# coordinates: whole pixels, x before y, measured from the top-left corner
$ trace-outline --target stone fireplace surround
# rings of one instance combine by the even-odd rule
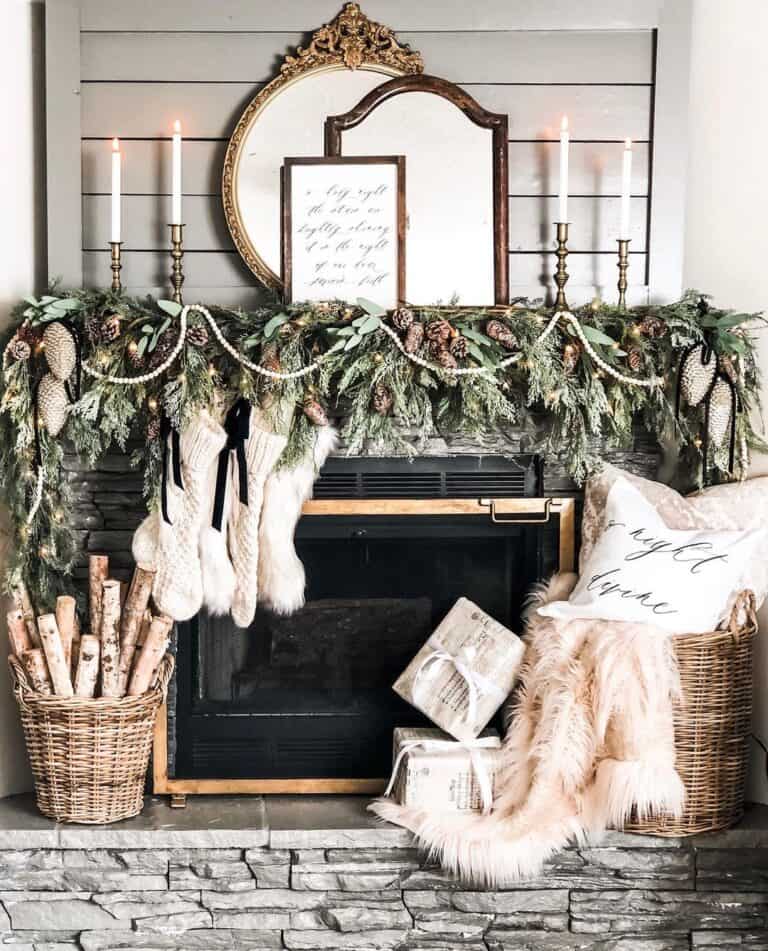
[[[31,795],[0,800],[0,945],[16,951],[102,951],[171,949],[215,951],[261,951],[265,949],[397,949],[409,951],[682,951],[701,948],[764,951],[768,948],[768,806],[753,807],[739,827],[725,833],[670,839],[611,833],[599,848],[568,849],[555,856],[539,879],[502,890],[474,890],[452,880],[420,857],[406,831],[377,821],[365,811],[366,799],[359,797],[192,798],[185,810],[172,810],[165,801],[150,798],[141,817],[111,827],[59,825],[38,815]]]

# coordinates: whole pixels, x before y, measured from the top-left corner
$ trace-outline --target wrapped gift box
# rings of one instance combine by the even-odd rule
[[[516,680],[524,652],[524,644],[515,634],[489,616],[467,598],[460,598],[392,687],[402,698],[421,711],[438,726],[459,740],[474,739],[479,735],[508,696]]]
[[[434,811],[489,812],[493,799],[495,778],[500,768],[502,752],[500,738],[494,730],[484,731],[481,737],[464,743],[454,740],[441,730],[430,728],[395,728],[393,736],[393,772],[386,795],[392,795],[399,804],[409,806],[425,806]]]

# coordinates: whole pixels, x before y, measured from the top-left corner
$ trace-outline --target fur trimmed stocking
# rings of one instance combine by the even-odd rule
[[[202,412],[189,423],[181,436],[181,457],[184,480],[184,493],[178,509],[170,524],[161,520],[156,556],[153,560],[157,571],[153,588],[153,598],[158,609],[176,620],[187,620],[199,611],[203,599],[202,577],[198,546],[201,525],[207,506],[208,470],[226,440],[225,430],[206,413]]]
[[[391,800],[379,799],[370,806],[375,813],[414,832],[420,845],[452,872],[476,886],[496,887],[539,875],[545,860],[571,842],[596,842],[608,827],[620,828],[635,808],[642,815],[662,810],[679,816],[686,793],[675,768],[672,702],[680,689],[670,634],[648,625],[588,620],[557,621],[531,613],[527,627],[527,647],[515,709],[503,747],[504,759],[490,816],[434,813],[427,803],[418,807],[401,806]],[[557,577],[538,593],[538,604],[565,598],[576,577]]]
[[[294,469],[283,469],[273,472],[266,481],[259,533],[258,585],[260,601],[277,614],[290,615],[302,607],[304,603],[305,575],[303,564],[296,554],[293,540],[296,525],[300,517],[303,503],[311,497],[313,485],[318,472],[337,443],[337,431],[331,426],[325,426],[318,429],[315,445],[311,454]]]
[[[246,486],[242,486],[242,473],[234,466],[232,474],[232,499],[229,520],[229,547],[235,580],[231,611],[234,622],[239,628],[248,628],[253,621],[257,604],[258,588],[259,540],[259,526],[264,496],[264,486],[287,442],[287,437],[266,431],[257,426],[252,415],[250,425],[250,432],[245,446]]]

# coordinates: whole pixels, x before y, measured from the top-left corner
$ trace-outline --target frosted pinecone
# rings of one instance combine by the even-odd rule
[[[653,339],[662,337],[667,333],[667,325],[662,319],[654,315],[649,314],[640,321],[639,326],[640,332],[645,336]]]
[[[468,349],[468,343],[466,338],[462,335],[458,335],[452,339],[450,345],[450,351],[455,358],[459,359],[464,359],[467,357]]]
[[[188,328],[186,336],[187,342],[193,346],[200,348],[206,347],[209,338],[207,329],[204,324],[198,323]]]
[[[488,337],[497,342],[506,349],[511,350],[519,349],[519,343],[516,336],[506,324],[497,319],[491,319],[486,323],[485,332]]]
[[[453,335],[453,329],[450,323],[445,319],[436,319],[426,325],[426,333],[427,339],[431,342],[441,342],[445,347],[449,340]]]
[[[407,330],[404,341],[404,348],[408,354],[415,354],[422,346],[425,337],[424,324],[415,321]]]
[[[642,367],[643,363],[643,355],[640,347],[633,346],[629,348],[627,355],[627,364],[630,369],[635,372],[639,371]]]
[[[174,336],[166,330],[160,337],[156,346],[150,357],[149,363],[150,369],[154,370],[167,360],[174,347],[176,340]]]
[[[120,317],[118,314],[111,314],[104,317],[101,322],[100,338],[100,342],[107,343],[111,343],[119,337],[121,332]]]
[[[384,383],[377,383],[374,389],[372,400],[372,404],[374,409],[379,415],[384,416],[389,415],[393,407],[394,399],[391,391]]]
[[[159,416],[152,416],[148,421],[146,435],[149,440],[154,440],[159,437],[161,428],[161,422]]]
[[[391,317],[391,321],[394,327],[401,332],[405,332],[410,328],[414,321],[414,315],[412,309],[405,307],[401,307],[393,310]]]
[[[458,364],[456,359],[450,351],[444,348],[437,356],[437,361],[443,369],[456,369]]]
[[[28,360],[31,355],[31,348],[29,343],[25,339],[21,339],[18,335],[11,341],[9,348],[9,353],[13,360],[24,361]]]

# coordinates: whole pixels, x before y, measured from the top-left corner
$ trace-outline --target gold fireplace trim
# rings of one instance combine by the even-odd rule
[[[371,499],[311,500],[304,504],[302,514],[308,516],[410,516],[487,516],[497,523],[512,524],[545,524],[555,515],[559,520],[558,562],[560,571],[575,571],[575,503],[572,498],[544,497],[511,499]],[[344,779],[195,779],[173,778],[168,777],[167,710],[165,703],[159,710],[154,731],[153,754],[153,790],[156,795],[171,795],[171,806],[184,807],[187,795],[263,794],[344,794],[377,795],[384,790],[387,780],[383,778],[365,779],[354,778]]]

